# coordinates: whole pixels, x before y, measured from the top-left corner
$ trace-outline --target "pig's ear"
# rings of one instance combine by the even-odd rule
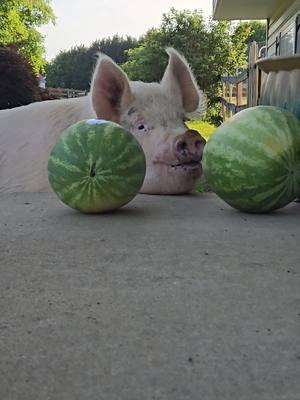
[[[127,76],[115,63],[112,59],[100,53],[96,67],[93,76],[91,86],[91,99],[93,108],[98,118],[109,120],[118,123],[120,122],[120,116],[123,110],[128,107],[133,98],[130,88]]]
[[[197,111],[203,110],[205,107],[204,103],[206,103],[205,96],[202,91],[199,90],[193,74],[185,58],[178,53],[174,48],[167,48],[166,50],[169,56],[169,62],[161,82],[171,94],[176,96],[179,90],[182,99],[182,103],[185,113],[191,113]]]

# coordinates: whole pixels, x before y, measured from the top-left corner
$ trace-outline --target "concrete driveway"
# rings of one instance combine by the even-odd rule
[[[282,210],[269,215],[250,215],[235,211],[212,194],[181,196],[137,196],[130,204],[116,212],[104,215],[83,215],[64,206],[52,193],[0,195],[0,400],[300,400],[300,204],[293,203]]]

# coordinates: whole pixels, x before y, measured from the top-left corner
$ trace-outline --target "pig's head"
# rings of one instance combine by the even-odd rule
[[[198,88],[193,75],[185,59],[175,50],[171,48],[167,50],[169,57],[169,62],[162,79],[161,83],[130,82],[125,73],[108,57],[100,55],[92,80],[91,91],[91,99],[94,110],[98,118],[114,121],[120,124],[134,135],[142,146],[146,156],[146,176],[141,191],[143,193],[156,194],[176,194],[189,192],[193,189],[201,174],[201,160],[205,141],[200,134],[187,128],[184,122],[192,112],[200,114],[205,110],[205,96]]]

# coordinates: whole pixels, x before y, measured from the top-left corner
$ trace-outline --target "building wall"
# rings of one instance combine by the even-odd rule
[[[292,2],[283,0],[280,7],[271,17],[269,21],[268,32],[268,56],[279,55],[290,55],[296,52],[300,52],[300,29],[296,32],[296,19],[299,14],[298,20],[300,25],[300,0],[297,0]],[[298,47],[295,52],[296,38],[296,33],[298,34]]]

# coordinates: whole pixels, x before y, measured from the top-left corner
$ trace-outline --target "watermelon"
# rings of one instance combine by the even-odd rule
[[[48,180],[54,192],[64,203],[73,208],[88,213],[98,213],[116,209],[128,203],[138,192],[143,184],[146,168],[145,156],[142,148],[132,134],[115,123],[103,120],[93,119],[78,122],[65,130],[51,151],[48,162]]]
[[[260,213],[268,212],[283,207],[295,199],[300,192],[300,121],[290,112],[274,106],[258,106],[240,111],[217,129],[204,148],[202,165],[205,178],[210,187],[227,203],[238,210],[249,212]]]

